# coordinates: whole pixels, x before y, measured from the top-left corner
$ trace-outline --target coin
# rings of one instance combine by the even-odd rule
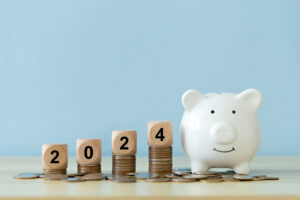
[[[265,180],[264,177],[253,177],[253,181],[264,181]]]
[[[233,179],[233,175],[232,177],[222,177],[222,180],[228,182],[239,182],[239,180],[234,178]]]
[[[136,179],[134,179],[126,177],[116,177],[112,179],[112,181],[122,183],[131,183],[136,182]]]
[[[186,174],[188,175],[184,175],[183,178],[186,179],[205,179],[209,177],[207,175],[203,175],[191,174]]]
[[[253,177],[244,175],[236,174],[232,176],[234,177],[234,178],[241,181],[252,181],[253,179]]]
[[[191,174],[191,172],[187,171],[173,171],[173,174],[181,176],[189,174]]]
[[[279,178],[277,177],[261,177],[265,180],[279,180]]]
[[[43,169],[43,174],[66,174],[67,170],[65,169]]]
[[[266,177],[266,175],[250,175],[255,178]]]
[[[61,180],[67,178],[67,175],[63,174],[44,174],[44,175],[43,179],[48,180]]]
[[[132,175],[134,175],[136,170],[136,159],[135,155],[113,155],[112,158],[112,174],[115,175],[126,175],[130,173]]]
[[[67,174],[68,177],[74,177],[86,175],[87,174],[74,173],[70,173],[72,174]]]
[[[91,173],[93,174],[88,174],[81,177],[80,178],[80,179],[88,181],[100,180],[105,179],[105,175],[101,173]]]
[[[180,176],[173,174],[165,174],[164,177],[171,179],[175,178],[179,178]]]
[[[86,181],[84,179],[73,177],[67,177],[69,178],[62,179],[60,180],[67,182],[81,182]]]
[[[79,175],[83,175],[93,173],[101,173],[101,164],[89,165],[82,165],[78,164],[77,167],[78,173]]]
[[[172,160],[172,146],[161,147],[149,146],[149,172],[152,174],[171,174],[172,172],[172,165],[173,167]]]
[[[196,172],[192,174],[201,175],[218,175],[218,173],[214,172]]]
[[[152,178],[147,178],[146,181],[149,182],[167,182],[171,181],[171,179],[160,177],[150,177]]]
[[[33,173],[19,173],[21,174],[17,174],[17,175],[13,177],[16,179],[35,179],[39,178],[39,174]]]
[[[193,179],[179,178],[173,178],[172,181],[173,182],[187,183],[188,182],[196,182],[197,180],[198,179]]]

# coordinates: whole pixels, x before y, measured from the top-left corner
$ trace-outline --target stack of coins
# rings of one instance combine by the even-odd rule
[[[127,175],[131,173],[135,173],[136,169],[136,159],[135,155],[113,155],[112,160],[112,172],[113,176],[123,175]]]
[[[42,147],[42,161],[44,178],[51,180],[56,180],[64,178],[66,173],[67,173],[68,159],[68,153],[67,144],[44,144]]]
[[[172,173],[172,151],[173,137],[173,133],[172,122],[168,121],[151,121],[153,122],[148,122],[148,126],[147,137],[149,148],[149,170],[150,176],[155,176],[163,174],[168,174]]]
[[[77,168],[78,170],[78,174],[84,175],[85,174],[97,173],[101,173],[101,164],[91,165],[82,165],[78,164]]]
[[[77,165],[78,173],[81,175],[95,173],[101,173],[101,140],[99,139],[78,139],[77,142],[77,159],[78,167]]]
[[[149,170],[150,174],[167,174],[172,173],[172,146],[160,147],[153,146],[149,146]]]
[[[112,133],[112,154],[113,152],[112,161],[112,175],[115,176],[123,175],[134,174],[136,170],[136,157],[135,159],[136,149],[137,135],[136,131],[128,131],[114,130]]]

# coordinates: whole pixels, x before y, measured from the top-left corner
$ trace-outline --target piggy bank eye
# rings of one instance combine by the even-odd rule
[[[214,114],[216,112],[213,110],[211,110],[211,114]]]
[[[232,110],[232,114],[235,114],[237,112],[234,110]]]

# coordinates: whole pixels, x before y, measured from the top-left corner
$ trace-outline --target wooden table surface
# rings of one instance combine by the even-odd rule
[[[90,182],[70,183],[59,181],[46,181],[42,179],[26,180],[19,180],[13,179],[14,175],[20,172],[39,172],[41,168],[41,158],[13,157],[0,157],[0,199],[8,198],[13,199],[65,199],[69,198],[84,199],[139,199],[143,198],[152,199],[174,199],[172,198],[183,199],[195,198],[202,199],[284,199],[300,199],[300,157],[256,157],[252,164],[252,172],[256,174],[267,174],[265,175],[280,177],[280,181],[237,182],[206,183],[202,182],[182,183],[169,182],[165,183],[151,183],[143,181],[138,181],[135,183],[117,183],[109,181],[98,181]],[[143,157],[137,159],[137,171],[147,171],[148,165],[147,158]],[[174,158],[174,167],[188,167],[190,162],[185,158]],[[103,158],[102,163],[102,171],[108,174],[111,170],[111,158]],[[70,158],[68,172],[76,172],[76,163],[74,158]]]

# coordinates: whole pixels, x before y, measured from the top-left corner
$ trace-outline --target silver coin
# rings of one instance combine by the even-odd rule
[[[252,181],[253,179],[253,177],[245,175],[238,174],[234,174],[233,177],[238,180],[243,181]]]
[[[183,178],[188,179],[205,179],[209,177],[206,175],[191,174],[186,174],[188,175],[184,175]]]
[[[39,178],[39,174],[31,173],[21,173],[13,177],[16,179],[35,179]]]

